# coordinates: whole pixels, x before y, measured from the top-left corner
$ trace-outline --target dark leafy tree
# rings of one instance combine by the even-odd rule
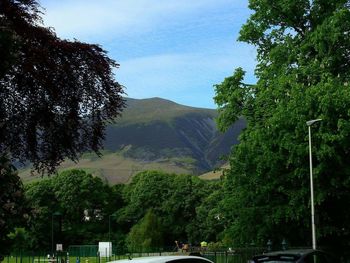
[[[36,171],[52,173],[59,164],[66,158],[77,160],[81,152],[91,150],[99,153],[106,123],[113,120],[120,115],[124,102],[121,96],[123,91],[121,86],[114,80],[113,69],[119,65],[107,56],[105,51],[101,47],[84,43],[59,39],[55,34],[53,30],[42,26],[40,7],[36,0],[0,0],[0,158],[32,163]],[[15,197],[20,187],[19,178],[15,175],[11,178],[2,178],[1,184],[5,191],[0,193],[9,199],[1,199],[0,207],[7,207],[9,202],[15,201],[14,207],[20,206],[19,199]],[[5,238],[14,225],[13,217],[9,215],[5,217],[1,213],[1,237]],[[0,161],[0,171],[9,171],[8,164],[1,166],[7,162]],[[1,253],[7,249],[9,243],[5,243],[0,246]],[[13,193],[12,198],[6,195]]]
[[[344,253],[349,251],[350,229],[348,225],[350,214],[345,208],[350,205],[349,184],[350,172],[348,163],[350,142],[350,98],[349,94],[350,66],[350,17],[349,2],[345,0],[326,1],[292,0],[283,1],[251,0],[249,6],[254,12],[241,30],[239,39],[256,46],[258,55],[256,73],[258,80],[256,85],[248,85],[243,82],[244,74],[243,69],[237,69],[233,75],[217,86],[215,99],[220,111],[219,124],[223,129],[228,128],[234,120],[241,116],[245,117],[248,124],[230,158],[231,170],[226,176],[225,185],[225,199],[222,206],[231,225],[227,232],[236,244],[244,244],[253,241],[263,244],[270,238],[279,244],[283,238],[287,238],[292,245],[311,245],[307,127],[305,121],[321,117],[323,121],[313,128],[315,199],[318,217],[317,238],[320,246],[330,246]]]
[[[59,39],[52,30],[41,25],[40,8],[36,0],[1,0],[0,5],[0,45],[1,49],[0,74],[0,153],[9,153],[12,159],[32,162],[36,170],[53,172],[55,167],[65,158],[76,160],[81,152],[92,150],[98,153],[104,134],[104,129],[106,122],[114,120],[121,112],[124,102],[121,96],[122,88],[114,79],[112,68],[119,66],[116,62],[107,57],[106,53],[100,46],[73,41]]]
[[[9,250],[10,246],[8,245],[12,243],[11,236],[8,236],[10,232],[14,230],[17,225],[21,225],[25,220],[26,215],[24,206],[25,202],[22,183],[19,178],[16,171],[15,167],[10,163],[8,159],[4,157],[0,157],[0,225],[0,261],[2,261],[5,255],[10,252]]]

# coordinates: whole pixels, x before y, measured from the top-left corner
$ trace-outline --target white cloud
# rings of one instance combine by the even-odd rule
[[[111,32],[118,35],[144,33],[176,16],[187,15],[193,12],[217,8],[221,5],[232,5],[232,1],[228,0],[202,0],[198,1],[178,0],[103,0],[99,1],[91,0],[63,0],[59,1],[49,0],[42,0],[41,3],[46,10],[44,18],[45,25],[50,26],[55,28],[59,36],[67,38],[85,38],[94,35],[100,36],[107,32]],[[242,9],[246,8],[246,1],[240,0],[233,3],[234,8]]]

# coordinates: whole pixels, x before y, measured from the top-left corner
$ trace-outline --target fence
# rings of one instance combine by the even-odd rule
[[[49,259],[48,256],[50,253],[41,252],[43,253],[24,253],[26,252],[15,253],[5,258],[3,263],[105,263],[109,261],[131,258],[152,256],[181,254],[182,252],[170,247],[160,249],[158,248],[147,251],[127,253],[124,251],[118,251],[112,248],[112,254],[108,257],[100,257],[98,251],[98,246],[94,245],[84,245],[80,246],[70,246],[66,252],[58,252],[53,259],[51,254]],[[267,247],[230,248],[211,250],[204,250],[197,247],[193,247],[185,254],[199,254],[204,257],[209,259],[216,263],[247,263],[253,256],[267,251]]]

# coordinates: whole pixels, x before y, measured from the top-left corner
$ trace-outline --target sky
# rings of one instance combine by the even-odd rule
[[[40,4],[44,9],[44,24],[55,29],[56,33],[60,38],[74,40],[101,45],[108,53],[108,56],[117,61],[121,66],[115,70],[115,79],[125,87],[126,96],[139,99],[157,97],[171,100],[181,104],[197,107],[208,108],[216,108],[213,98],[215,94],[214,84],[220,84],[226,77],[231,76],[235,68],[242,67],[247,73],[245,81],[250,84],[256,82],[254,74],[256,51],[253,46],[237,41],[240,28],[248,18],[251,12],[248,8],[248,0],[94,0],[40,0]]]

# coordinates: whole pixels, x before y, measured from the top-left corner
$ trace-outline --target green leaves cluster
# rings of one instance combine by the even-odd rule
[[[0,155],[0,223],[0,261],[2,261],[4,256],[9,252],[10,246],[13,243],[9,234],[17,225],[23,224],[27,215],[25,209],[24,192],[22,183],[19,177],[15,168],[5,156]]]
[[[32,212],[28,224],[31,241],[29,245],[32,249],[51,248],[51,231],[54,231],[55,242],[61,242],[65,244],[79,244],[84,241],[88,243],[95,242],[100,238],[99,233],[107,233],[109,216],[120,205],[118,196],[113,187],[110,187],[99,178],[80,170],[69,170],[61,173],[51,178],[38,181],[26,186],[26,197]]]
[[[222,187],[220,182],[209,182],[190,175],[178,175],[155,171],[142,172],[134,176],[129,184],[111,186],[106,184],[99,178],[80,170],[68,170],[51,177],[34,182],[25,186],[25,193],[27,208],[29,215],[27,223],[13,224],[11,239],[21,241],[25,235],[24,246],[17,246],[18,249],[43,250],[51,251],[52,232],[53,230],[54,244],[62,243],[66,249],[69,245],[84,244],[97,244],[97,242],[111,240],[119,253],[127,250],[132,252],[151,251],[157,251],[165,247],[175,248],[175,240],[191,243],[198,246],[202,240],[217,241],[220,233],[224,228],[224,220],[217,207],[218,203],[222,197],[221,191]]]
[[[135,225],[131,229],[127,237],[126,241],[129,251],[150,252],[156,248],[161,248],[164,246],[163,239],[163,235],[164,231],[160,220],[152,210],[151,208],[140,221]]]
[[[349,188],[350,171],[348,163],[350,135],[349,130],[350,108],[350,12],[348,2],[343,0],[330,1],[282,0],[249,0],[249,6],[254,12],[241,30],[239,40],[255,45],[257,49],[256,85],[250,86],[243,83],[244,73],[242,69],[237,69],[233,75],[216,86],[216,101],[220,112],[218,123],[222,129],[226,129],[239,117],[243,116],[247,121],[247,127],[240,138],[240,143],[233,151],[230,158],[231,169],[227,174],[225,181],[225,194],[223,205],[230,226],[226,232],[237,245],[253,242],[263,245],[269,238],[279,243],[285,237],[293,245],[305,246],[311,243],[309,189],[307,120],[321,118],[322,122],[312,127],[314,158],[314,171],[316,211],[318,215],[317,236],[320,245],[337,247],[342,251],[348,251],[350,230],[347,223],[350,215],[340,207],[348,207],[350,203]]]
[[[197,244],[205,238],[211,236],[201,232],[201,228],[206,227],[205,223],[208,215],[202,211],[205,200],[213,193],[214,189],[210,183],[190,175],[177,175],[154,171],[148,171],[137,174],[133,179],[131,183],[125,186],[123,195],[125,199],[126,206],[121,209],[118,213],[118,221],[122,224],[128,221],[130,225],[139,224],[150,209],[159,219],[161,227],[154,228],[154,233],[161,233],[164,242],[163,244],[167,246],[175,246],[175,240]],[[139,243],[143,241],[138,240]]]

